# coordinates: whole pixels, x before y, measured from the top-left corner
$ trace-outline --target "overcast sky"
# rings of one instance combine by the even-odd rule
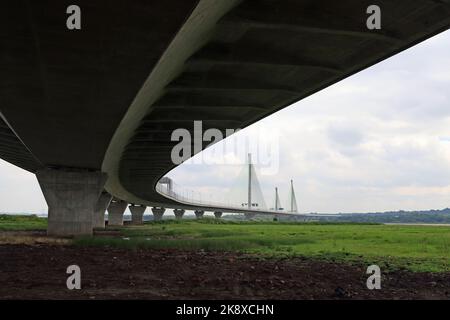
[[[360,212],[394,210],[435,209],[450,207],[450,32],[447,31],[299,102],[234,135],[247,135],[256,139],[260,132],[273,139],[278,134],[277,152],[279,163],[276,170],[259,170],[259,180],[268,205],[273,202],[273,188],[278,185],[282,203],[287,201],[289,180],[293,178],[300,212]],[[5,162],[0,159],[0,212],[46,212],[46,203],[34,176]],[[219,200],[234,184],[243,165],[206,165],[184,164],[169,174],[179,184],[202,193],[202,199],[210,199],[212,194],[220,195],[212,199]],[[259,136],[258,141],[264,143],[264,137]]]

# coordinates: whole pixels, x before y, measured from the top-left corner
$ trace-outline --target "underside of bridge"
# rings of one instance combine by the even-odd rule
[[[376,3],[381,9],[382,29],[370,30],[366,27],[367,8],[374,1],[362,0],[218,0],[76,1],[82,12],[82,30],[66,29],[66,9],[72,1],[56,0],[30,1],[2,1],[1,10],[8,13],[1,19],[0,84],[0,158],[31,172],[54,170],[107,173],[105,189],[114,196],[134,204],[188,208],[155,192],[156,182],[176,165],[171,161],[171,151],[176,142],[170,140],[173,129],[184,128],[193,132],[193,120],[203,120],[203,128],[232,129],[245,127],[293,103],[447,29],[450,24],[450,5],[448,0],[380,0]],[[101,192],[99,176],[95,190]]]

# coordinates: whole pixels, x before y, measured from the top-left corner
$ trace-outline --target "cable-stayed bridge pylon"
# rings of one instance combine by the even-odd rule
[[[279,214],[280,213],[298,213],[298,208],[292,179],[291,182],[287,209],[282,206],[278,192],[278,188],[275,188],[275,197],[274,206],[268,207],[260,184],[255,166],[252,162],[251,154],[248,154],[248,161],[241,169],[229,191],[222,201],[218,201],[206,200],[213,198],[212,195],[208,196],[182,187],[175,183],[172,179],[165,177],[159,181],[156,189],[160,193],[168,197],[191,206],[195,206],[229,208],[231,213],[235,209],[240,209],[236,212],[241,212],[245,211],[248,217],[254,216],[251,213],[257,214],[258,212]]]

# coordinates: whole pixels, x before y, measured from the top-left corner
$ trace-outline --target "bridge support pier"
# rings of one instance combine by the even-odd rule
[[[93,235],[93,224],[94,210],[107,178],[106,174],[99,172],[91,172],[78,170],[52,169],[41,169],[36,174],[37,178],[49,208],[48,211],[48,223],[47,234],[53,236]]]
[[[151,209],[153,214],[153,219],[154,221],[158,221],[162,220],[163,215],[165,211],[165,208],[161,208],[155,207]]]
[[[185,211],[184,209],[174,209],[173,211],[176,218],[177,219],[182,219],[183,215],[184,215]]]
[[[142,225],[143,223],[143,216],[145,211],[147,207],[146,206],[142,206],[130,205],[129,207],[132,217],[131,215],[132,221],[131,219],[131,224],[136,225]]]
[[[128,204],[127,202],[120,200],[113,200],[110,204],[107,210],[108,210],[108,225],[111,226],[122,226],[123,224],[123,216]]]
[[[214,215],[216,219],[220,219],[221,218],[223,213],[221,212],[216,211],[215,213],[214,211]]]
[[[245,219],[249,220],[254,218],[256,215],[256,213],[252,213],[248,212],[249,213],[244,213],[245,217]]]
[[[93,219],[93,228],[105,228],[105,212],[109,205],[110,205],[112,198],[112,196],[106,192],[103,192],[100,196],[95,207]]]
[[[204,215],[205,211],[201,210],[195,210],[194,212],[197,219],[202,219]]]

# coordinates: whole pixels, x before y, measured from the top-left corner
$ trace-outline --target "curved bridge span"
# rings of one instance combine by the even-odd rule
[[[158,181],[176,166],[171,159],[171,151],[176,143],[170,139],[174,129],[183,128],[193,133],[193,120],[203,120],[204,130],[215,128],[225,133],[227,129],[243,128],[285,107],[449,28],[450,22],[450,4],[448,0],[378,0],[377,5],[382,9],[382,29],[367,29],[367,9],[373,2],[366,0],[205,0],[95,1],[84,0],[76,1],[82,12],[81,30],[68,30],[66,24],[69,2],[57,0],[36,1],[4,0],[0,9],[8,14],[1,19],[1,50],[0,158],[36,174],[49,207],[49,234],[61,235],[92,234],[93,227],[104,227],[103,215],[107,207],[113,222],[119,223],[128,202],[133,204],[130,209],[138,221],[146,206],[153,206],[156,214],[166,208],[201,210],[198,206],[190,205],[157,192]],[[211,206],[202,208],[219,212],[228,208]]]

